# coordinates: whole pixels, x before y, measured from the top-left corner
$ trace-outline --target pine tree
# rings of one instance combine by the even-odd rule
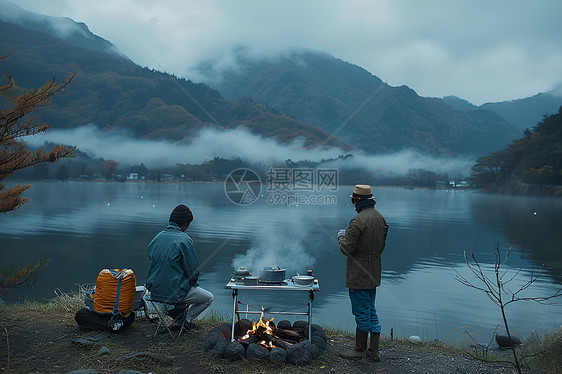
[[[0,213],[11,212],[26,203],[29,199],[20,195],[32,185],[19,185],[9,188],[2,183],[4,179],[19,170],[45,162],[54,162],[61,158],[68,157],[75,148],[70,148],[60,145],[56,145],[50,150],[45,151],[40,149],[35,152],[28,150],[24,137],[42,134],[51,127],[44,122],[29,118],[29,114],[36,109],[49,103],[52,96],[67,87],[79,71],[75,71],[66,78],[64,82],[57,84],[53,78],[39,88],[22,93],[15,84],[13,78],[8,78],[6,84],[0,86],[0,96],[8,100],[1,101],[11,103],[8,109],[0,108]],[[9,56],[2,56],[1,61]]]

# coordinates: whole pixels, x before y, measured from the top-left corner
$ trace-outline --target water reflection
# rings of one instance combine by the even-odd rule
[[[0,217],[0,256],[2,269],[26,265],[43,256],[52,260],[39,272],[40,279],[34,288],[14,292],[6,298],[51,298],[55,287],[69,293],[77,284],[93,282],[101,268],[126,266],[134,270],[139,284],[144,283],[148,266],[146,247],[153,236],[163,228],[172,208],[180,202],[189,205],[196,217],[189,230],[194,240],[202,267],[201,284],[216,294],[213,308],[227,315],[232,311],[231,293],[223,287],[239,264],[232,261],[237,258],[253,267],[262,266],[244,255],[251,253],[287,268],[288,276],[312,268],[320,280],[321,288],[314,301],[314,316],[317,322],[350,330],[355,328],[345,287],[345,260],[338,250],[335,234],[339,228],[345,228],[355,213],[347,196],[352,187],[341,187],[336,193],[338,205],[272,206],[263,197],[250,206],[235,206],[226,198],[222,184],[68,183],[35,183],[28,195],[32,201],[16,212]],[[545,296],[559,288],[561,263],[558,246],[562,238],[556,224],[562,205],[555,199],[484,195],[470,191],[420,190],[376,188],[377,206],[391,226],[386,249],[383,254],[383,285],[378,289],[377,306],[385,335],[393,328],[396,335],[418,334],[423,337],[455,341],[462,339],[466,330],[488,336],[501,320],[498,311],[486,296],[455,281],[456,272],[467,273],[462,252],[477,249],[478,259],[485,265],[493,263],[496,241],[503,250],[512,247],[509,267],[523,270],[517,277],[516,282],[525,282],[533,266],[545,264],[547,275],[529,290],[532,296]],[[508,316],[517,334],[524,335],[536,328],[557,328],[562,318],[562,311],[559,303],[549,306],[521,303],[509,307]],[[269,306],[282,310],[300,308],[307,304],[304,295],[256,293],[244,295],[251,304]]]

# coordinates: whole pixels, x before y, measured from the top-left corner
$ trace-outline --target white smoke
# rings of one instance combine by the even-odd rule
[[[266,267],[270,265],[276,265],[283,269],[287,269],[286,276],[297,273],[304,274],[306,270],[313,267],[315,260],[312,256],[308,254],[305,243],[306,239],[309,235],[308,225],[302,223],[302,216],[298,215],[286,220],[282,225],[274,227],[270,224],[255,230],[256,234],[252,239],[252,244],[245,254],[239,254],[233,257],[232,265],[234,269],[244,267],[251,271],[252,275],[259,276],[261,271]]]
[[[345,152],[337,148],[324,147],[304,148],[304,139],[299,138],[289,144],[282,144],[273,139],[253,134],[244,127],[223,131],[212,128],[203,129],[189,142],[173,142],[162,140],[144,140],[134,139],[123,132],[103,132],[93,125],[67,130],[53,130],[43,135],[26,139],[31,146],[41,146],[46,141],[61,144],[76,146],[81,151],[95,158],[99,157],[119,161],[123,166],[143,163],[149,168],[175,165],[179,163],[184,164],[200,164],[215,157],[230,159],[239,158],[250,164],[272,165],[290,159],[295,162],[306,160],[316,162],[332,159],[336,160],[321,163],[323,167],[335,167],[343,169],[359,169],[378,174],[404,175],[410,169],[417,168],[456,175],[467,175],[474,161],[471,157],[457,158],[441,158],[425,155],[415,151],[408,150],[382,155],[370,155],[360,151]],[[353,156],[343,159],[337,157],[348,153]]]

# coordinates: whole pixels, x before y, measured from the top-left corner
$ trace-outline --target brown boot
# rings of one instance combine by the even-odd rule
[[[367,352],[367,358],[376,362],[380,361],[379,352],[379,343],[380,333],[371,333],[370,340],[370,346],[368,351]]]
[[[337,353],[340,357],[349,359],[353,359],[364,358],[366,353],[367,347],[368,332],[363,332],[356,328],[356,345],[354,350],[348,351],[341,351]]]

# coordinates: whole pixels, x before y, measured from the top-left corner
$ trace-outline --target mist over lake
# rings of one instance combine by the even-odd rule
[[[320,291],[316,293],[313,305],[313,322],[352,331],[355,327],[345,284],[345,258],[338,249],[336,235],[338,229],[345,228],[355,213],[347,195],[353,190],[351,186],[338,186],[338,190],[322,193],[336,197],[327,204],[295,204],[290,206],[268,203],[266,191],[253,205],[234,205],[226,195],[223,183],[133,183],[35,182],[25,195],[32,199],[18,211],[0,216],[0,268],[16,268],[35,262],[39,257],[51,259],[38,273],[37,283],[31,288],[16,290],[3,297],[8,301],[24,299],[42,300],[53,297],[55,289],[69,293],[77,290],[77,284],[93,283],[102,268],[126,267],[134,269],[139,286],[144,283],[148,267],[147,244],[165,225],[171,210],[178,204],[185,203],[194,212],[194,220],[188,231],[194,241],[201,266],[200,284],[216,296],[211,308],[230,317],[232,312],[231,291],[224,288],[237,266],[244,264],[257,276],[262,263],[274,263],[287,269],[287,277],[312,268],[320,283]],[[465,330],[487,343],[501,320],[500,311],[484,294],[462,285],[454,279],[457,272],[476,283],[464,263],[464,250],[469,256],[475,249],[477,258],[487,270],[493,269],[496,241],[504,254],[511,247],[507,268],[516,277],[509,289],[516,290],[528,280],[533,269],[543,268],[543,275],[522,296],[548,296],[561,288],[562,261],[559,254],[562,237],[558,224],[562,209],[561,199],[484,194],[473,190],[439,190],[407,189],[373,186],[373,192],[377,197],[377,208],[385,217],[390,226],[387,244],[382,256],[383,274],[381,287],[377,289],[376,306],[385,336],[393,328],[395,336],[419,335],[423,338],[457,342],[467,338]],[[526,338],[534,329],[540,333],[558,328],[562,320],[562,304],[555,298],[549,306],[520,301],[507,307],[507,317],[514,334]],[[270,306],[284,311],[306,306],[306,297],[301,293],[281,295],[240,291],[240,300],[255,306]]]

